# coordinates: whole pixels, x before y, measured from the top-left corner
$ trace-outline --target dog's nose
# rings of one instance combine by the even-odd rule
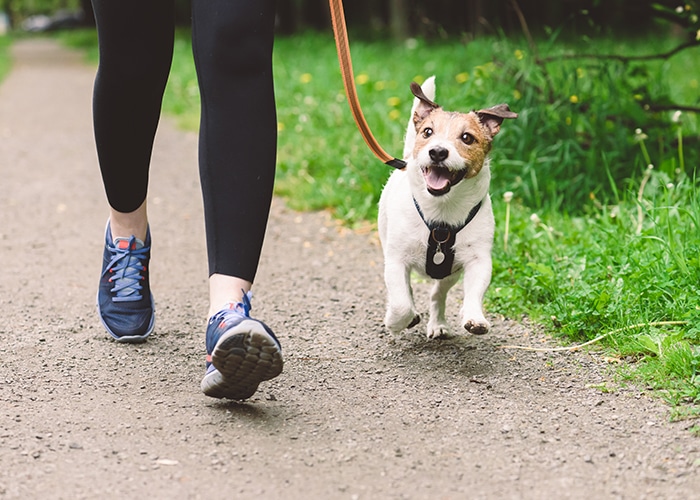
[[[429,150],[429,155],[432,161],[437,162],[443,161],[448,158],[449,152],[447,149],[442,147],[437,147],[439,148],[434,148]]]

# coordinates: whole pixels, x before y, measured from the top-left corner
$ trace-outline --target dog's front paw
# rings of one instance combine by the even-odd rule
[[[464,328],[469,332],[476,335],[482,335],[488,333],[491,325],[487,320],[483,318],[479,320],[471,319],[464,322]]]
[[[414,311],[410,311],[406,314],[396,314],[389,310],[386,314],[385,319],[385,325],[392,333],[398,333],[406,329],[411,328],[419,324],[421,319],[419,314]]]
[[[434,322],[430,321],[428,325],[427,330],[427,339],[436,339],[448,337],[451,333],[450,329],[446,323]]]

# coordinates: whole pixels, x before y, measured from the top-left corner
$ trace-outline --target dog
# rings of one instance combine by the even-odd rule
[[[414,302],[410,279],[412,270],[434,279],[430,297],[427,337],[433,339],[451,335],[445,316],[445,305],[448,292],[464,273],[464,299],[461,311],[461,324],[470,333],[479,335],[487,333],[491,327],[483,312],[483,297],[490,283],[492,270],[491,254],[495,223],[489,194],[490,174],[488,153],[504,119],[513,119],[518,116],[505,104],[467,113],[447,112],[435,103],[435,77],[431,77],[421,86],[412,81],[411,90],[415,96],[407,129],[403,156],[406,167],[392,172],[382,192],[379,204],[378,227],[385,262],[384,275],[387,292],[386,326],[393,334],[416,325],[421,321]]]

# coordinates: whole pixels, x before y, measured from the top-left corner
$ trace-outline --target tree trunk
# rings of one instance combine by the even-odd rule
[[[484,31],[483,21],[483,0],[470,0],[468,8],[469,16],[467,20],[468,31],[475,37],[482,35]]]
[[[390,31],[394,39],[399,41],[407,39],[409,35],[408,17],[409,17],[407,4],[406,0],[390,0],[389,5],[389,15]]]

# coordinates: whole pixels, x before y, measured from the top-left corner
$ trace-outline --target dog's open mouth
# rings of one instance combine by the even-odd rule
[[[463,169],[456,171],[450,170],[449,168],[431,165],[422,169],[423,173],[429,193],[435,196],[440,196],[449,192],[451,188],[463,179],[467,172],[467,170]]]

